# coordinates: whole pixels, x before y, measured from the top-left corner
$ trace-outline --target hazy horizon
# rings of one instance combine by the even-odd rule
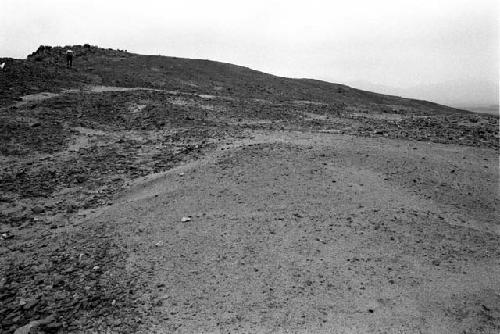
[[[498,104],[498,4],[495,0],[469,1],[442,0],[437,4],[405,0],[372,2],[363,0],[349,2],[312,0],[306,4],[296,1],[256,1],[241,3],[224,0],[208,2],[189,0],[178,2],[145,0],[141,2],[127,0],[102,2],[95,0],[61,1],[3,0],[0,12],[0,57],[24,58],[40,45],[67,45],[88,43],[93,45],[123,49],[142,54],[159,54],[179,57],[209,59],[241,65],[280,76],[311,78],[346,84],[354,87],[383,93],[424,99],[454,106]]]

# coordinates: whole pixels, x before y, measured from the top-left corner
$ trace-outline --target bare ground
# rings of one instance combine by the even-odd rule
[[[117,203],[92,218],[111,222],[118,227],[118,237],[126,242],[129,251],[128,270],[147,278],[148,284],[142,299],[148,312],[144,333],[199,333],[204,332],[249,333],[496,333],[500,328],[500,262],[498,212],[498,169],[495,152],[458,146],[297,132],[254,132],[250,137],[191,165],[181,167],[133,186]],[[183,222],[182,217],[190,217],[191,221]]]
[[[305,101],[284,103],[138,88],[92,87],[58,94],[36,94],[0,111],[2,121],[0,186],[1,232],[0,306],[1,330],[9,333],[41,319],[40,332],[193,333],[206,332],[451,333],[497,333],[500,329],[499,195],[498,178],[498,118],[469,115],[423,116],[341,111]]]

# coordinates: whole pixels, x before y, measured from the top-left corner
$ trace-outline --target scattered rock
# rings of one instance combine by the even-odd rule
[[[10,239],[14,237],[13,235],[7,232],[5,233],[3,233],[0,235],[1,239],[5,240]]]
[[[66,208],[66,213],[73,213],[77,211],[78,210],[78,206],[71,204],[72,205],[68,205]]]
[[[82,184],[80,183],[84,183],[87,179],[86,176],[82,175],[77,175],[75,178],[75,180],[76,182]]]
[[[35,214],[40,214],[45,212],[45,208],[44,208],[40,206],[36,206],[32,208],[32,212]]]
[[[29,322],[28,324],[15,330],[14,334],[31,334],[36,333],[38,332],[38,328],[43,325],[47,325],[55,321],[55,317],[53,316],[49,316],[41,320],[37,320]]]

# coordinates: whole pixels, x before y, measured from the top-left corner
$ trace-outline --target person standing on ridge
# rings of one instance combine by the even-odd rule
[[[73,51],[71,50],[67,50],[66,53],[66,64],[67,68],[71,68],[72,67],[73,59]]]

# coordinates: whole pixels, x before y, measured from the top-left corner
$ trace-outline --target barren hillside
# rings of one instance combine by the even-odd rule
[[[396,331],[406,333],[497,333],[500,329],[500,282],[498,164],[499,116],[474,114],[429,102],[383,95],[318,80],[281,78],[239,66],[211,61],[140,55],[86,45],[71,47],[75,51],[74,68],[65,68],[63,47],[41,47],[25,60],[1,59],[6,65],[0,76],[0,332],[25,334],[31,326],[44,333],[172,333],[222,332],[227,333],[368,333]]]

